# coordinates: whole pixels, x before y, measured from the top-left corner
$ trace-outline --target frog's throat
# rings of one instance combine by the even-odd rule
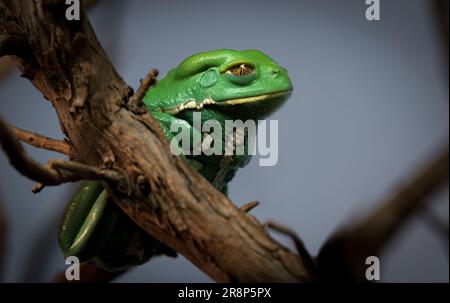
[[[291,90],[286,90],[288,91],[284,91],[256,96],[247,97],[232,99],[220,101],[215,101],[211,98],[207,98],[202,101],[198,104],[194,99],[190,99],[184,103],[174,108],[162,109],[159,111],[173,115],[177,114],[186,110],[194,110],[201,111],[204,106],[212,105],[225,106],[230,106],[243,104],[260,102],[283,96],[291,94]]]

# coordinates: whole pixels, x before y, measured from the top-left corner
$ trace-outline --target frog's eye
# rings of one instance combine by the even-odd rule
[[[254,72],[254,67],[248,64],[244,64],[246,63],[242,64],[239,64],[231,67],[225,72],[228,74],[234,75],[237,76],[243,76],[248,75]]]
[[[248,64],[242,63],[233,66],[227,69],[224,74],[230,81],[236,84],[241,85],[246,85],[251,83],[256,78],[256,74],[254,66]]]

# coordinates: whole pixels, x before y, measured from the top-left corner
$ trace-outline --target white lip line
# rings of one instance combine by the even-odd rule
[[[237,105],[241,104],[250,103],[261,101],[292,93],[290,92],[292,91],[283,91],[281,92],[268,94],[250,97],[226,100],[227,101],[222,101],[214,103],[214,104],[219,105],[223,104],[230,105]]]
[[[161,109],[160,111],[174,115],[179,113],[185,110],[192,109],[200,110],[206,105],[217,105],[221,106],[226,105],[236,105],[256,102],[274,98],[280,96],[292,93],[289,89],[287,91],[283,91],[269,94],[240,98],[223,101],[217,101],[217,102],[210,98],[204,99],[201,103],[197,105],[193,99],[186,102],[174,108],[165,109]]]

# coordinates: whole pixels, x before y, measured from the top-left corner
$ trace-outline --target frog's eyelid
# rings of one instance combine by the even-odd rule
[[[177,70],[177,77],[181,77],[180,78],[200,73],[209,69],[213,67],[218,67],[226,61],[227,57],[223,53],[215,52],[209,53],[203,53],[191,56],[183,61],[179,66]]]

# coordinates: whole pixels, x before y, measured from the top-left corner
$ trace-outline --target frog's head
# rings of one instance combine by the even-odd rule
[[[144,101],[152,110],[158,110],[175,114],[187,110],[200,110],[207,107],[211,109],[237,116],[241,118],[262,118],[273,112],[285,101],[292,91],[292,85],[285,69],[281,67],[272,59],[258,50],[247,50],[243,51],[231,50],[217,50],[194,55],[186,59],[176,68],[170,71],[166,77],[158,83],[154,89],[150,89]]]

